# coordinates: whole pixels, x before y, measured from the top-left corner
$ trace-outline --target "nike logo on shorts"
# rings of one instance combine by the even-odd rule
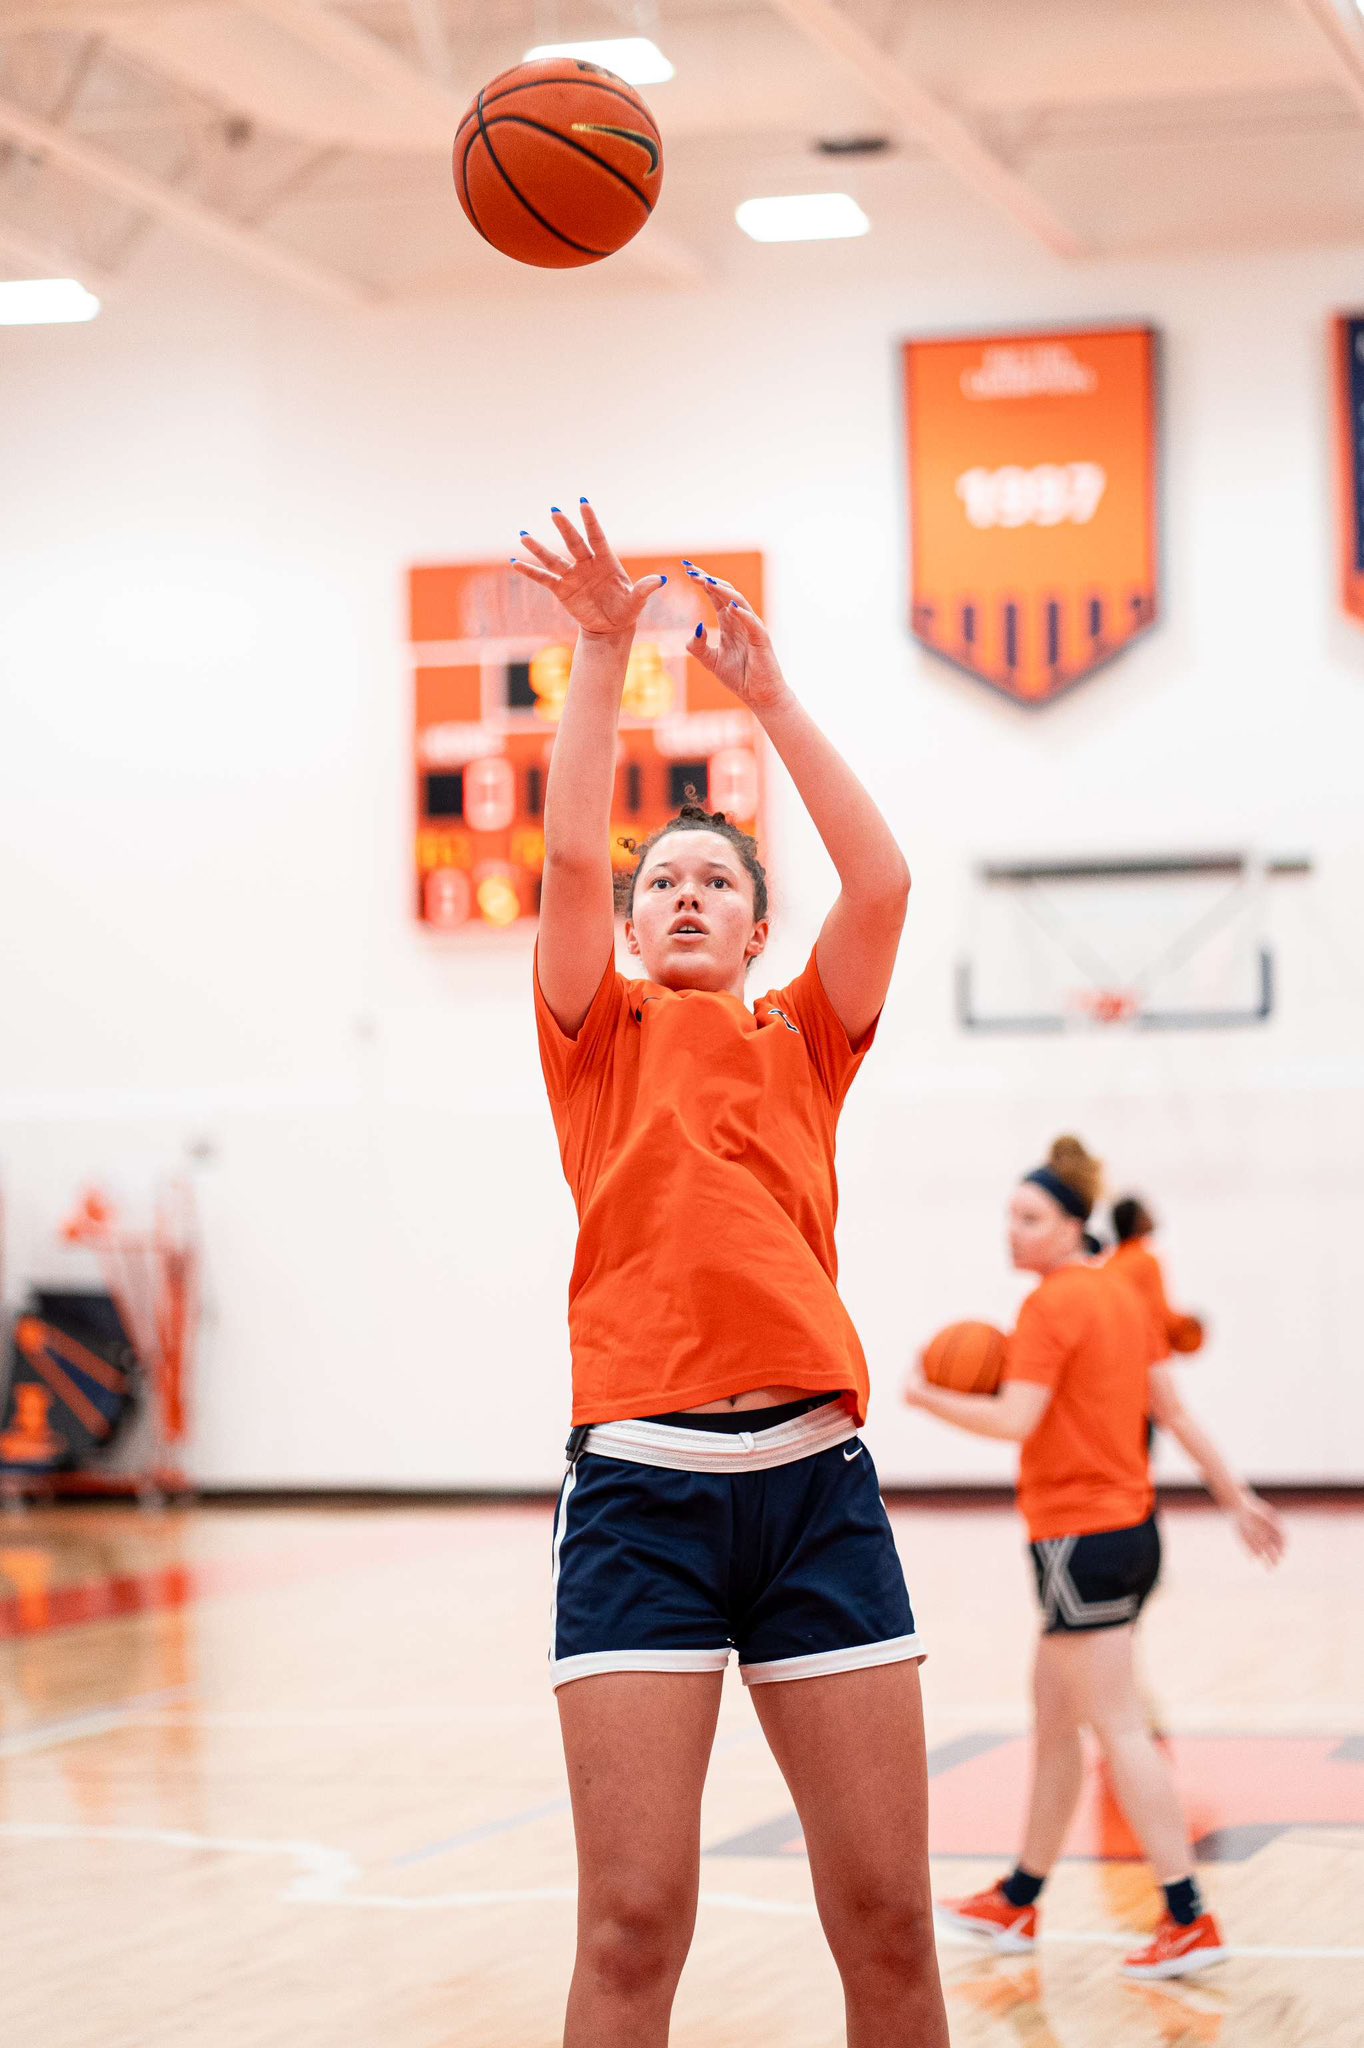
[[[865,1447],[860,1443],[851,1449],[844,1449],[843,1456],[845,1462],[851,1462],[860,1456]]]

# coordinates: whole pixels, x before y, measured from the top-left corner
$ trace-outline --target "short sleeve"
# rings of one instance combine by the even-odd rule
[[[1005,1381],[1021,1381],[1053,1389],[1057,1386],[1062,1370],[1075,1347],[1076,1333],[1070,1325],[1070,1319],[1058,1312],[1057,1303],[1042,1299],[1039,1290],[1028,1297],[1021,1308],[1015,1330],[1008,1343]]]
[[[778,1017],[795,1027],[805,1041],[809,1058],[834,1108],[839,1109],[875,1037],[878,1017],[854,1050],[842,1022],[829,999],[818,970],[816,950],[812,952],[805,968],[790,985],[770,992],[763,1000]]]
[[[1146,1320],[1149,1358],[1152,1364],[1163,1363],[1170,1355],[1170,1333],[1173,1315],[1165,1294],[1162,1271],[1155,1257],[1143,1249],[1135,1257],[1111,1265],[1111,1271],[1126,1282],[1140,1303]]]
[[[618,1029],[628,1010],[627,985],[611,958],[578,1033],[572,1038],[562,1031],[547,1002],[538,977],[538,948],[533,963],[534,1001],[538,1041],[547,1090],[554,1109],[566,1105],[579,1087],[594,1077],[602,1080],[609,1068]]]

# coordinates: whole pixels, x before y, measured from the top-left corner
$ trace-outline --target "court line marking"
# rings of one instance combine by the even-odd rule
[[[300,1866],[281,1896],[281,1903],[420,1912],[537,1903],[570,1903],[577,1900],[577,1886],[473,1890],[412,1897],[355,1892],[348,1888],[364,1875],[358,1861],[347,1851],[310,1841],[207,1836],[181,1830],[128,1827],[93,1827],[80,1824],[0,1822],[0,1840],[113,1842],[269,1858],[290,1857]],[[701,1891],[697,1904],[766,1917],[817,1918],[814,1901],[779,1901],[742,1893]],[[1246,1959],[1364,1961],[1364,1947],[1346,1947],[1239,1944],[1226,1947],[1228,1956]],[[1129,1932],[1046,1932],[1040,1945],[1124,1948],[1141,1935]],[[959,1930],[939,1929],[938,1943],[988,1953],[977,1937]]]
[[[275,1858],[290,1857],[300,1866],[280,1898],[290,1903],[326,1902],[362,1875],[361,1866],[349,1852],[305,1840],[297,1840],[207,1836],[189,1831],[125,1826],[90,1826],[70,1823],[0,1822],[0,1839],[43,1842],[70,1841],[121,1843]]]
[[[117,1706],[93,1709],[0,1736],[0,1760],[38,1753],[91,1737],[125,1729],[148,1718],[148,1711],[162,1708],[189,1696],[191,1687],[179,1686],[132,1697]]]

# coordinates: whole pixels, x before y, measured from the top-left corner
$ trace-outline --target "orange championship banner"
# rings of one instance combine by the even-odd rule
[[[420,566],[409,571],[409,634],[414,672],[415,828],[415,911],[424,926],[442,932],[513,928],[537,916],[544,861],[544,796],[554,736],[565,700],[576,630],[552,596],[501,562]],[[631,865],[622,838],[643,840],[675,814],[690,785],[712,810],[722,810],[745,831],[757,832],[763,799],[759,723],[688,651],[699,618],[714,623],[710,607],[673,566],[668,585],[650,599],[632,650],[619,723],[609,851],[618,869]],[[761,553],[692,551],[692,556],[763,609],[763,565]],[[628,574],[637,579],[681,557],[621,557]]]
[[[1341,316],[1333,322],[1332,343],[1335,400],[1341,596],[1345,611],[1364,622],[1364,313]]]
[[[1156,618],[1158,569],[1156,336],[1148,326],[1119,329],[908,342],[904,347],[913,635],[930,650],[1025,704],[1048,702],[1125,649]]]

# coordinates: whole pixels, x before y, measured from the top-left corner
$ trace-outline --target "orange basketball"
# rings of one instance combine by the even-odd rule
[[[923,1354],[922,1365],[925,1379],[934,1386],[966,1393],[993,1394],[998,1391],[1006,1359],[1007,1340],[1001,1331],[985,1322],[963,1321],[948,1326],[933,1338]]]
[[[1201,1349],[1205,1339],[1205,1329],[1201,1319],[1193,1315],[1182,1315],[1175,1318],[1168,1332],[1169,1343],[1174,1353],[1191,1354]]]
[[[662,145],[658,128],[640,94],[613,73],[583,60],[558,58],[524,63],[497,75],[477,96],[461,123],[454,142],[453,167],[456,188],[466,216],[487,242],[518,261],[539,267],[566,268],[594,263],[620,249],[646,224],[662,186]]]

